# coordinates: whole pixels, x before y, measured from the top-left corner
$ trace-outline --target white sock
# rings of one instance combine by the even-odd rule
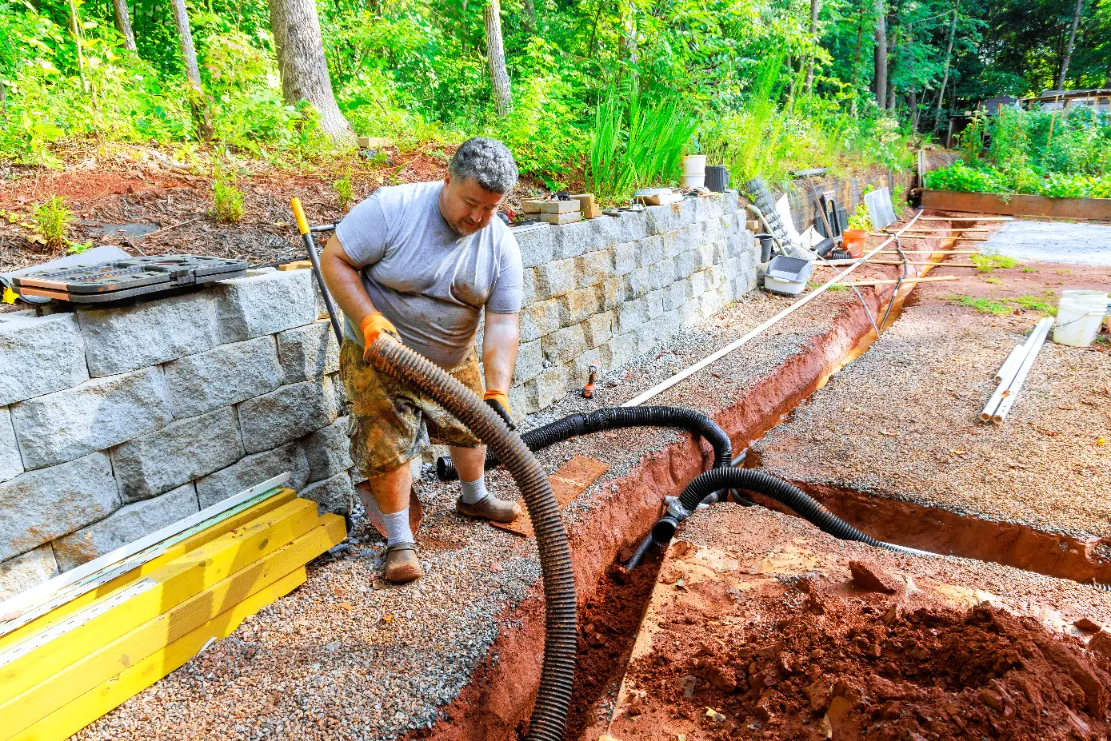
[[[391,546],[398,543],[413,543],[415,540],[410,528],[409,515],[409,507],[399,512],[390,514],[381,514],[387,531],[387,546]]]
[[[480,476],[478,480],[471,482],[460,480],[462,488],[462,501],[467,504],[472,505],[480,502],[489,496],[485,484],[484,476]]]

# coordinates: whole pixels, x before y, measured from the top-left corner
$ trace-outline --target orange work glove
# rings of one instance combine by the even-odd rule
[[[366,316],[362,321],[360,327],[364,337],[364,349],[368,350],[374,342],[383,331],[392,335],[396,338],[399,338],[397,330],[387,318],[380,312],[375,312]]]
[[[509,400],[506,393],[498,390],[487,390],[483,398],[486,404],[501,417],[510,430],[515,430],[516,428],[511,415]]]

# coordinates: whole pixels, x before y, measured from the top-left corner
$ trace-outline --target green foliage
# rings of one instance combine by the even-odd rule
[[[866,204],[862,201],[857,206],[854,212],[849,218],[848,223],[848,227],[854,229],[869,230],[872,226],[870,215]]]
[[[64,198],[55,195],[35,208],[33,212],[33,222],[35,230],[44,241],[47,248],[51,250],[60,250],[68,243],[66,235],[71,219],[71,212],[66,206]]]
[[[989,273],[998,268],[1003,269],[1016,267],[1017,261],[1012,257],[989,253],[971,255],[971,260],[979,272]]]
[[[586,177],[588,188],[602,204],[607,204],[628,199],[634,190],[663,183],[674,183],[678,175],[683,151],[696,126],[696,121],[676,94],[666,94],[653,101],[644,99],[635,81],[630,83],[626,93],[612,87],[597,110]]]
[[[986,313],[1001,316],[1005,316],[1012,313],[1012,309],[1007,306],[1004,302],[983,297],[976,298],[965,295],[947,296],[947,298],[958,303],[963,306],[970,307],[982,313]]]
[[[231,224],[238,223],[243,215],[243,205],[244,196],[232,180],[224,178],[218,168],[213,181],[214,193],[214,202],[213,214],[218,222]]]
[[[341,209],[345,211],[353,200],[354,194],[351,179],[346,177],[335,180],[333,184],[333,190],[337,197]]]
[[[1047,289],[1044,296],[1040,297],[1029,295],[1020,296],[1010,300],[1019,307],[1025,310],[1036,311],[1049,316],[1056,316],[1057,312],[1056,300],[1055,295],[1052,289]]]

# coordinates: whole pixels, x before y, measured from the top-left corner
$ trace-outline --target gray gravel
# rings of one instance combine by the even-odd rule
[[[988,250],[1020,259],[1051,261],[1061,263],[1111,266],[1111,226],[1105,225],[1080,223],[1026,221],[1007,222],[1001,230],[994,232],[984,246]]]
[[[439,484],[428,466],[418,486],[426,514],[418,537],[427,576],[409,586],[389,586],[381,580],[382,543],[358,512],[356,530],[346,542],[310,566],[307,584],[259,613],[228,638],[78,734],[80,739],[146,739],[158,737],[219,739],[296,738],[390,740],[434,721],[438,708],[454,699],[486,656],[509,610],[540,584],[534,543],[454,514],[457,484]],[[695,331],[685,332],[633,364],[601,378],[593,401],[573,395],[525,422],[525,429],[577,411],[616,405],[729,342],[787,305],[790,300],[755,294],[728,307]],[[833,293],[819,299],[758,340],[657,398],[653,403],[693,406],[710,412],[723,407],[807,346],[807,341],[831,328],[839,311],[856,300],[845,293]],[[672,430],[618,430],[553,446],[538,457],[552,471],[576,453],[604,459],[611,468],[566,510],[568,528],[587,517],[602,488],[678,437]],[[510,499],[517,494],[506,473],[497,470],[488,477],[495,491]]]
[[[981,424],[978,415],[997,386],[991,379],[1009,352],[1038,321],[1034,311],[999,318],[934,297],[905,310],[900,320],[866,352],[794,413],[789,422],[771,431],[756,447],[768,472],[796,481],[845,487],[994,520],[1030,525],[1043,530],[1082,536],[1111,536],[1111,362],[1111,354],[1094,349],[1079,349],[1046,343],[1004,425]]]

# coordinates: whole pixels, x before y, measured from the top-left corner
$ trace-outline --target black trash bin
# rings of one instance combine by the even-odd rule
[[[717,192],[724,192],[729,185],[730,175],[728,169],[723,166],[707,166],[705,173],[705,185],[710,191]]]

